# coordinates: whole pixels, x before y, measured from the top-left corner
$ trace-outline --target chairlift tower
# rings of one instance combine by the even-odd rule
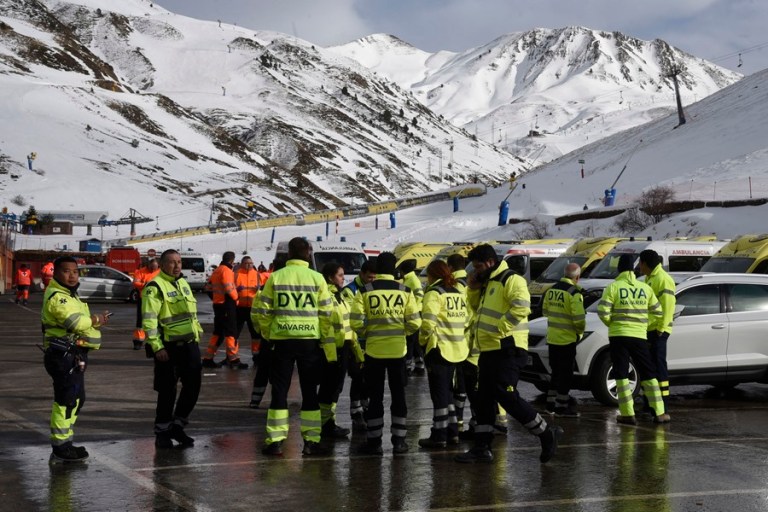
[[[665,77],[672,78],[674,86],[677,106],[679,121],[678,127],[686,123],[686,119],[684,114],[679,88],[678,80],[677,76],[683,72],[680,66],[676,64],[672,68],[669,73]]]

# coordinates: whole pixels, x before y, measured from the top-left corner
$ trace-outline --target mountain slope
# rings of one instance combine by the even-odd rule
[[[616,32],[597,31],[581,27],[568,27],[559,29],[538,29],[501,36],[485,45],[459,53],[440,52],[433,54],[421,51],[391,36],[375,35],[332,49],[399,83],[430,108],[473,133],[512,152],[548,161],[597,139],[666,115],[674,106],[673,84],[669,74],[674,66],[682,69],[679,79],[684,104],[689,104],[739,80],[741,76],[674,48],[660,40],[644,41]]]
[[[528,163],[481,142],[414,100],[411,94],[352,61],[293,37],[184,18],[143,0],[109,1],[0,0],[0,115],[8,121],[0,134],[0,191],[7,202],[11,197],[45,210],[74,208],[110,211],[110,218],[142,203],[143,214],[187,226],[207,222],[213,202],[214,219],[243,218],[247,199],[255,200],[258,214],[295,212],[406,195],[442,188],[478,177],[490,183],[499,182]],[[63,192],[70,184],[96,193],[74,198]],[[36,151],[35,174],[26,170],[25,156]]]

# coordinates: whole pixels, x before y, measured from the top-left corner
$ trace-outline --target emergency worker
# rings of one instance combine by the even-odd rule
[[[464,431],[464,410],[468,399],[471,407],[476,401],[477,377],[477,367],[479,355],[479,351],[473,342],[471,326],[472,322],[471,309],[467,307],[467,324],[465,330],[465,337],[468,347],[467,357],[456,365],[456,375],[454,381],[453,396],[460,438],[472,439],[474,435],[474,414],[471,415],[470,424],[471,430]],[[463,294],[466,300],[467,283],[466,260],[463,255],[457,253],[449,256],[446,261],[452,271],[452,275],[456,281],[455,287]]]
[[[364,417],[364,411],[367,407],[368,399],[364,378],[364,374],[361,364],[357,364],[353,352],[345,349],[345,356],[348,374],[350,378],[350,412],[353,431],[358,432],[365,432],[367,427]],[[376,268],[374,262],[367,259],[362,265],[359,274],[341,290],[340,296],[350,310],[356,294],[367,284],[373,281],[376,276]],[[358,336],[357,340],[360,347],[364,350],[365,346],[365,339]]]
[[[253,260],[248,256],[244,256],[235,275],[235,284],[238,295],[236,313],[236,322],[235,337],[239,346],[239,339],[243,326],[247,325],[251,338],[251,351],[254,364],[256,364],[260,350],[261,341],[261,337],[253,323],[250,315],[254,299],[260,288],[259,278],[259,274],[254,268]]]
[[[256,367],[256,371],[253,382],[252,393],[249,407],[253,409],[258,409],[265,394],[269,381],[273,344],[268,340],[262,337],[258,356],[255,362]],[[283,256],[279,256],[269,265],[273,272],[285,267],[286,261]],[[258,308],[258,295],[254,300],[250,315],[255,329],[259,329],[258,321],[256,317],[256,312]],[[266,274],[260,271],[260,277]],[[263,285],[259,287],[263,289]]]
[[[41,278],[44,289],[47,288],[50,282],[54,276],[54,263],[51,261],[49,261],[41,267]]]
[[[415,271],[417,263],[416,259],[408,259],[399,264],[398,270],[402,278],[402,282],[413,294],[419,311],[421,311],[424,292],[419,278]],[[407,336],[407,343],[406,368],[409,375],[413,373],[419,375],[423,375],[425,371],[424,355],[423,350],[419,343],[419,334],[418,331]]]
[[[661,306],[663,315],[661,321],[654,324],[649,323],[647,337],[652,362],[655,364],[656,372],[662,399],[664,403],[665,411],[668,412],[669,398],[669,378],[667,364],[667,343],[672,330],[676,301],[676,286],[674,281],[663,268],[661,257],[654,250],[643,250],[639,256],[639,265],[641,273],[646,276],[645,282],[653,291]]]
[[[209,278],[208,287],[212,296],[214,316],[214,323],[213,332],[201,364],[206,368],[215,368],[225,365],[235,369],[247,369],[249,364],[241,362],[238,353],[238,346],[236,337],[238,293],[236,289],[233,267],[235,258],[234,252],[228,251],[223,254],[222,260]],[[226,358],[221,364],[217,364],[214,360],[215,355],[222,342],[226,345]]]
[[[133,335],[133,346],[134,350],[140,350],[146,338],[146,335],[142,328],[142,317],[141,294],[145,285],[160,273],[159,263],[155,258],[151,258],[147,263],[145,267],[141,267],[135,271],[133,281],[133,286],[137,291],[137,298],[136,302],[137,306],[136,315],[136,328]]]
[[[426,448],[444,448],[449,444],[458,444],[459,440],[458,426],[452,390],[456,366],[468,356],[469,350],[465,335],[467,316],[466,295],[460,290],[448,264],[436,259],[427,266],[427,276],[428,284],[424,297],[422,311],[422,322],[418,341],[424,346],[430,394],[433,404],[433,424],[430,437],[419,440],[419,446]]]
[[[619,257],[618,266],[619,275],[604,291],[598,306],[598,317],[608,327],[609,347],[617,389],[619,410],[618,424],[636,425],[632,393],[628,377],[630,357],[640,377],[643,390],[656,415],[654,419],[655,423],[668,423],[671,417],[666,413],[655,374],[655,368],[647,344],[647,330],[649,325],[657,325],[663,319],[663,311],[652,289],[646,284],[637,280],[634,273],[632,255],[624,254]]]
[[[547,423],[519,393],[517,387],[520,373],[527,363],[528,333],[527,317],[530,313],[530,297],[525,279],[511,271],[504,261],[499,262],[493,247],[485,244],[474,247],[468,256],[475,270],[468,276],[468,303],[475,316],[474,322],[475,340],[480,351],[478,372],[479,376],[476,411],[477,417],[473,448],[455,458],[459,463],[490,462],[494,459],[491,449],[497,403],[530,432],[539,437],[541,447],[540,462],[547,462],[555,453],[559,431],[547,427]]]
[[[325,344],[323,349],[334,353],[326,356],[326,360],[323,366],[321,380],[318,395],[322,426],[321,431],[321,437],[326,438],[345,439],[351,433],[349,429],[339,426],[336,422],[336,407],[338,399],[342,391],[346,372],[345,347],[352,351],[358,364],[364,360],[363,353],[356,341],[356,337],[350,326],[349,319],[349,308],[341,298],[340,291],[344,283],[344,267],[337,263],[331,262],[323,266],[322,272],[333,298],[333,313],[331,317],[331,322],[335,341],[335,345]]]
[[[577,263],[568,263],[564,270],[564,276],[546,292],[543,302],[543,316],[547,317],[547,339],[550,365],[553,370],[547,396],[547,411],[561,417],[578,417],[575,399],[569,396],[576,353],[576,344],[583,336],[586,324],[586,315],[584,310],[582,289],[577,285],[582,268]]]
[[[17,270],[15,278],[16,294],[15,303],[18,304],[22,301],[23,305],[28,305],[29,290],[32,283],[32,273],[30,268],[25,264],[21,264],[19,269]]]
[[[284,268],[271,274],[256,301],[255,314],[263,337],[274,344],[271,363],[270,381],[272,385],[270,406],[267,416],[267,438],[262,452],[266,455],[282,455],[282,445],[288,434],[289,426],[288,396],[294,365],[298,368],[302,399],[300,418],[302,436],[304,440],[303,455],[321,455],[326,451],[320,446],[321,416],[317,394],[324,351],[321,345],[335,343],[330,321],[333,308],[332,297],[321,274],[309,268],[310,246],[307,240],[297,237],[290,240],[288,246],[288,260]],[[336,351],[327,350],[328,358]]]
[[[183,431],[198,400],[201,384],[202,367],[200,357],[199,340],[203,331],[197,317],[197,302],[188,283],[182,276],[182,262],[180,254],[172,248],[163,252],[160,259],[161,272],[146,285],[142,293],[142,326],[146,334],[146,355],[154,359],[154,389],[158,394],[154,427],[156,448],[172,448],[174,440],[184,447],[193,446],[194,440]],[[177,384],[180,379],[182,386],[177,398]]]
[[[406,352],[406,336],[417,331],[421,324],[420,311],[412,292],[394,279],[396,257],[392,253],[382,252],[376,261],[377,277],[355,295],[350,317],[351,328],[366,341],[364,371],[364,376],[369,398],[369,406],[365,414],[367,426],[367,441],[360,449],[360,453],[383,455],[382,442],[384,419],[383,397],[385,376],[388,381],[392,399],[391,412],[391,428],[393,453],[398,454],[406,453],[409,448],[405,441],[406,433],[407,406],[405,396],[406,374],[405,360]]]
[[[54,263],[54,277],[44,294],[41,317],[44,334],[44,367],[53,380],[54,399],[50,420],[52,452],[50,459],[51,463],[83,461],[89,457],[86,448],[73,445],[74,426],[85,401],[84,373],[86,369],[89,351],[99,349],[101,344],[101,334],[98,329],[107,324],[109,315],[107,311],[99,315],[91,314],[88,305],[81,301],[77,293],[79,282],[79,272],[76,260],[68,255],[56,259]]]

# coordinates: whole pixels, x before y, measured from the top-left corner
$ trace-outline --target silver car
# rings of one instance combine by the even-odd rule
[[[671,384],[707,384],[725,387],[731,387],[744,382],[768,383],[768,289],[768,275],[740,274],[700,274],[688,277],[676,286],[677,307],[672,334],[669,339],[667,358]],[[587,323],[584,338],[578,343],[573,385],[574,389],[589,390],[598,401],[608,405],[616,405],[616,384],[612,374],[612,366],[608,349],[608,328],[598,319],[596,302],[587,309]],[[530,322],[529,363],[520,378],[543,390],[548,387],[551,371],[546,340],[547,318],[538,318]],[[630,383],[634,392],[639,391],[637,370],[630,365]]]
[[[85,300],[115,300],[130,301],[134,299],[134,288],[132,282],[132,278],[128,275],[115,269],[101,265],[79,265],[79,282],[78,295]]]

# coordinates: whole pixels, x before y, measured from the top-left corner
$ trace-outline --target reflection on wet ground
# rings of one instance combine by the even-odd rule
[[[581,402],[581,419],[549,419],[565,429],[557,457],[545,466],[538,462],[539,442],[512,421],[509,436],[495,438],[494,463],[463,466],[451,459],[468,444],[434,453],[418,449],[417,440],[429,434],[431,407],[425,377],[412,377],[408,388],[410,453],[394,457],[386,436],[384,457],[357,456],[354,449],[365,437],[336,442],[326,457],[302,457],[298,420],[298,386],[293,386],[291,400],[291,430],[282,459],[262,456],[266,410],[248,410],[253,370],[206,370],[201,397],[187,432],[197,439],[195,448],[156,452],[152,432],[154,405],[151,362],[131,348],[133,305],[109,305],[116,313],[105,335],[105,348],[93,355],[87,377],[88,398],[76,428],[76,440],[87,447],[92,456],[86,465],[49,467],[47,435],[51,396],[50,383],[41,362],[38,308],[34,296],[28,309],[0,301],[0,354],[5,363],[0,382],[0,490],[3,510],[82,511],[145,510],[488,510],[657,512],[719,510],[760,511],[768,509],[768,434],[765,429],[767,385],[748,384],[724,392],[708,387],[673,388],[672,424],[661,427],[644,420],[636,427],[618,426],[614,420],[615,411],[597,404],[587,393],[575,393]],[[349,402],[345,392],[338,406],[339,424],[349,426]],[[521,390],[529,401],[542,398],[534,388],[522,383]]]

